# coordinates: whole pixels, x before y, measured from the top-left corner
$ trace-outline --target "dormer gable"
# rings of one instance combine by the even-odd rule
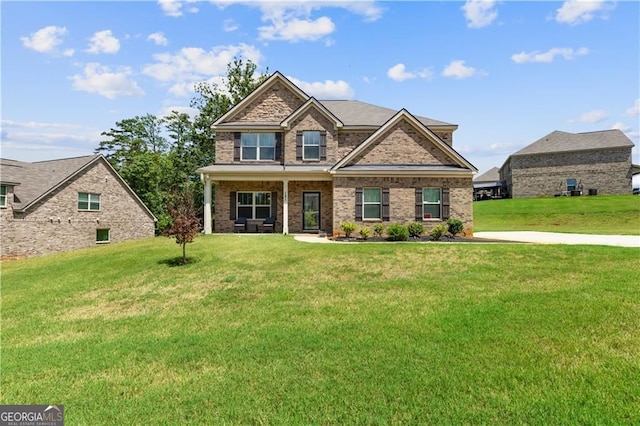
[[[334,129],[338,129],[343,127],[342,121],[338,118],[330,111],[316,99],[313,97],[311,97],[295,111],[281,122],[281,128],[289,129],[294,121],[310,110],[314,109],[318,111],[334,125]]]
[[[252,92],[213,123],[214,128],[221,125],[243,122],[250,123],[278,123],[290,115],[308,100],[309,96],[278,71],[276,71]]]
[[[399,111],[371,135],[333,166],[331,170],[337,170],[344,167],[356,164],[419,165],[435,165],[454,166],[475,171],[478,170],[456,151],[425,126],[405,109]]]

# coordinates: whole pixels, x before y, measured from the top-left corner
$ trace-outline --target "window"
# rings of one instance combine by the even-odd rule
[[[577,190],[577,184],[576,179],[567,179],[566,181],[566,185],[567,191],[573,191]]]
[[[86,193],[78,193],[78,210],[91,211],[100,211],[100,194]]]
[[[96,243],[109,243],[110,241],[110,229],[97,229],[96,232]]]
[[[320,131],[304,131],[302,145],[303,143],[303,160],[320,160]]]
[[[380,188],[363,188],[363,216],[362,216],[364,220],[371,219],[381,219],[382,208],[382,192]]]
[[[0,207],[6,207],[7,205],[7,186],[3,185],[1,185],[0,188]]]
[[[423,188],[423,218],[426,219],[441,218],[441,188]]]
[[[276,138],[274,133],[242,133],[241,138],[241,160],[274,160],[275,156]]]
[[[264,219],[271,216],[271,192],[237,192],[237,217],[245,217],[249,219]]]

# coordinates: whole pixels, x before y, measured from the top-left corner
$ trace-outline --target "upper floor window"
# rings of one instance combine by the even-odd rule
[[[423,188],[422,192],[423,204],[423,218],[428,219],[441,218],[441,188]]]
[[[242,133],[241,138],[241,160],[274,160],[275,156],[276,140],[275,133]]]
[[[79,192],[78,195],[78,210],[91,211],[100,211],[100,194],[88,193]]]
[[[320,131],[304,131],[302,143],[303,147],[303,160],[320,160]]]
[[[7,186],[3,185],[1,185],[0,188],[0,207],[6,207],[7,205]]]

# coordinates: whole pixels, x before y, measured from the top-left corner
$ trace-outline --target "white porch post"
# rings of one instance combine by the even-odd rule
[[[283,234],[288,234],[289,232],[288,221],[288,180],[284,179],[286,180],[283,180]]]
[[[204,234],[212,234],[212,221],[211,198],[211,181],[209,175],[203,175],[204,181]]]

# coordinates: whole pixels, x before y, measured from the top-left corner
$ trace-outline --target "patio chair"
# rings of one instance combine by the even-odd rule
[[[268,217],[263,221],[262,226],[262,232],[268,232],[272,233],[274,232],[275,218],[273,217]]]
[[[245,217],[238,217],[234,223],[234,232],[246,232],[247,228],[247,218]]]

